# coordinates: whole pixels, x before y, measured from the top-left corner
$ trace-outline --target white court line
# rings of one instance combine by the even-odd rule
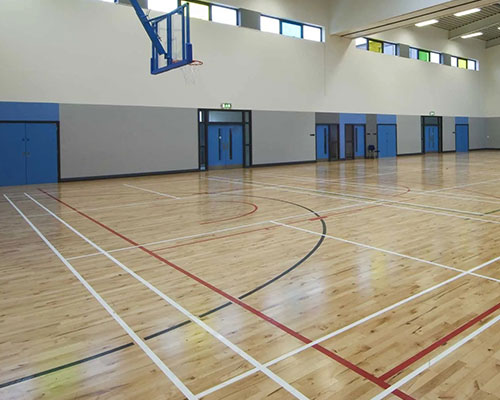
[[[295,397],[302,400],[307,400],[308,398],[295,388],[285,381],[244,351],[234,344],[221,334],[214,330],[199,318],[194,315],[161,291],[158,288],[126,266],[66,222],[29,195],[24,194],[40,207],[51,215],[62,224],[109,259],[115,264],[172,306],[188,318],[226,346],[275,382]]]
[[[148,247],[154,245],[163,244],[187,239],[191,239],[230,231],[266,224],[271,224],[271,219],[250,224],[240,225],[233,227],[196,234],[153,242],[147,243],[110,250],[107,252],[112,253],[130,250],[140,247]],[[348,205],[324,210],[316,211],[317,214],[351,208],[357,207],[361,204],[355,204],[353,205]],[[311,213],[303,213],[299,214],[275,219],[275,221],[280,221],[295,218],[311,215]],[[68,258],[68,260],[72,260],[100,255],[101,253],[97,252],[84,255],[76,256]],[[377,203],[369,203],[373,205]],[[40,214],[45,216],[48,214]]]
[[[486,216],[486,214],[443,208],[429,206],[417,204],[381,199],[370,198],[366,197],[319,190],[300,187],[291,187],[300,190],[296,193],[309,194],[319,197],[330,197],[334,196],[345,197],[352,201],[365,204],[374,204],[375,201],[382,206],[409,210],[416,212],[427,213],[452,217],[467,220],[477,221],[494,224],[500,224],[500,222],[497,221],[465,216],[430,211],[422,209],[423,208],[427,208],[441,210],[473,215]],[[411,208],[392,205],[386,203],[391,203],[408,205],[420,208]],[[372,202],[354,199],[351,199],[351,197],[364,198]],[[218,178],[208,178],[211,179],[216,179],[233,183],[237,182]],[[260,183],[252,185],[258,186],[273,185],[271,184],[264,184]],[[285,185],[274,185],[274,187],[288,187]],[[294,192],[293,190],[279,189],[285,191]]]
[[[426,192],[430,193],[434,192],[438,192],[447,190],[458,189],[460,188],[474,186],[483,184],[487,183],[500,181],[500,177],[499,179],[493,179],[475,183],[460,185],[457,186],[444,188],[426,191]]]
[[[397,308],[416,299],[434,291],[459,279],[481,269],[498,261],[500,261],[500,256],[499,256],[471,269],[433,286],[378,311],[367,316],[344,327],[330,333],[313,341],[274,359],[264,364],[264,366],[269,367],[298,354],[314,346],[339,335]],[[250,371],[232,378],[230,383],[234,383],[247,377]],[[226,386],[222,383],[202,393],[212,393]]]
[[[139,190],[155,194],[166,197],[178,200],[182,199],[181,198],[171,195],[164,193],[158,192],[153,190],[147,189],[132,185],[128,184],[123,184],[123,186]]]
[[[4,196],[11,205],[21,216],[35,232],[60,260],[73,274],[111,316],[126,332],[132,339],[179,390],[189,399],[198,399],[146,344],[126,323],[114,310],[94,289],[77,271],[38,229],[22,212],[5,194]]]
[[[402,186],[398,187],[397,186],[383,185],[348,182],[339,182],[332,180],[318,178],[304,177],[297,177],[286,175],[281,175],[267,174],[263,173],[262,175],[278,178],[282,177],[294,180],[309,182],[315,182],[338,185],[343,185],[357,187],[363,186],[376,189],[383,191],[401,192],[406,188]],[[500,204],[500,199],[496,201],[486,197],[482,196],[459,195],[440,193],[431,193],[428,191],[410,188],[409,196],[416,195],[420,195],[433,196],[451,199],[473,200],[479,202],[494,204]],[[400,194],[406,194],[405,192]]]
[[[465,271],[453,267],[430,261],[407,255],[393,251],[384,249],[345,239],[313,231],[306,229],[293,226],[281,223],[275,221],[271,221],[271,223],[284,227],[323,237],[328,238],[345,243],[388,254],[394,255],[399,257],[416,261],[460,273],[462,273]],[[486,279],[500,283],[500,280],[490,277],[481,275],[479,274],[471,273],[469,274],[481,278]]]
[[[424,364],[411,373],[400,380],[379,394],[373,397],[372,400],[379,400],[383,399],[389,395],[395,390],[402,386],[406,383],[410,381],[420,374],[434,365],[458,349],[495,324],[500,321],[500,315],[499,315],[482,326],[458,342]]]

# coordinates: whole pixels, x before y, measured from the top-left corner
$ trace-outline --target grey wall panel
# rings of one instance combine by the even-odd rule
[[[456,151],[455,132],[455,117],[443,117],[443,151]]]
[[[198,169],[198,143],[197,110],[193,109],[95,105],[75,105],[63,104],[60,108],[61,132],[61,178],[70,178],[127,174],[194,169]]]
[[[486,132],[488,143],[488,148],[496,148],[500,149],[500,118],[488,118],[486,122]]]
[[[316,120],[316,124],[340,124],[340,114],[338,113],[316,113],[315,116]]]
[[[261,14],[255,11],[244,9],[239,9],[240,17],[240,26],[258,30],[260,30],[261,26],[260,25],[260,18]]]
[[[421,121],[420,116],[403,116],[399,115],[397,118],[398,133],[397,144],[397,149],[398,155],[406,154],[421,153],[422,151]]]
[[[366,141],[365,145],[367,150],[369,145],[373,145],[376,149],[378,148],[377,137],[377,115],[375,114],[367,114],[366,117]]]
[[[487,148],[488,144],[486,126],[486,118],[469,118],[469,149],[480,149]]]
[[[280,163],[306,161],[315,160],[315,113],[295,112],[256,111],[252,113],[252,127],[253,161],[254,165],[274,163]]]

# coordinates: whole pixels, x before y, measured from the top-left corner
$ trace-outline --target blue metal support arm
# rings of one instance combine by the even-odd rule
[[[150,21],[147,16],[144,12],[140,5],[138,0],[129,0],[134,9],[147,34],[151,40],[153,45],[157,51],[161,55],[165,55],[166,51],[164,48],[155,31],[151,25]]]

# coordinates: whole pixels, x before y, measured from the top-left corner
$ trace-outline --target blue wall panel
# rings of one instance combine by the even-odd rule
[[[378,114],[377,117],[377,124],[386,124],[388,125],[397,124],[397,117],[396,115],[392,115]]]
[[[46,123],[29,123],[24,125],[26,126],[26,150],[27,154],[26,161],[26,176],[27,184],[56,183],[58,180],[58,155],[57,128],[56,124]]]
[[[59,121],[59,104],[49,103],[33,103],[11,102],[0,102],[0,121]]]
[[[25,124],[19,123],[0,123],[0,186],[22,185],[26,184],[26,159],[25,154],[26,150],[25,131]]]
[[[455,123],[459,125],[465,125],[469,124],[469,118],[467,117],[456,117],[455,119]]]
[[[341,113],[340,115],[339,138],[339,142],[340,158],[345,160],[345,124],[366,124],[366,114]]]

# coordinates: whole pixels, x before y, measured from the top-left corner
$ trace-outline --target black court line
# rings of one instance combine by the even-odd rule
[[[69,363],[30,375],[3,383],[0,383],[0,389],[30,380],[81,364],[95,360],[130,347],[134,345],[133,341],[124,345],[119,346],[103,352]],[[319,248],[325,239],[327,232],[327,227],[324,220],[320,219],[322,226],[322,235],[313,248],[300,260],[292,266],[278,275],[248,292],[238,297],[238,299],[242,300],[261,290],[275,282],[291,272],[297,268],[310,258]],[[237,194],[226,194],[233,196],[260,198],[290,204],[306,210],[319,218],[322,216],[317,212],[305,206],[285,200],[261,196]],[[185,321],[145,337],[144,340],[150,340],[190,324],[190,320]],[[200,315],[197,317],[203,318],[221,310],[233,304],[232,302],[227,302]]]

